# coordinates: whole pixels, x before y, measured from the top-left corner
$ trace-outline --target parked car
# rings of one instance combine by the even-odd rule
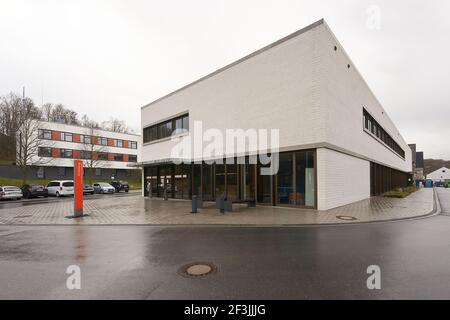
[[[83,194],[89,194],[93,195],[95,192],[94,188],[92,186],[88,185],[83,185]]]
[[[108,183],[104,183],[102,182],[100,183],[95,183],[93,184],[94,192],[103,194],[106,193],[113,193],[115,192],[115,188]]]
[[[55,197],[66,196],[72,196],[74,193],[74,184],[73,180],[53,180],[55,181],[50,181],[47,186],[48,191],[48,195],[57,196]]]
[[[24,184],[21,189],[23,194],[23,197],[29,199],[29,198],[40,197],[48,197],[48,190],[44,185],[36,184]]]
[[[450,188],[450,179],[446,179],[444,183],[444,187],[446,188]]]
[[[124,181],[112,181],[110,184],[114,187],[116,192],[125,191],[125,192],[129,192],[129,187],[128,182]]]
[[[23,195],[23,194],[20,188],[16,186],[0,186],[0,200],[7,199],[11,199],[15,200],[15,199],[19,200],[22,199]]]

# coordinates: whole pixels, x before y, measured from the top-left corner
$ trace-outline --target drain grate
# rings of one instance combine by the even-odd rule
[[[191,277],[202,277],[213,273],[217,271],[217,267],[214,265],[210,263],[204,262],[194,262],[196,263],[191,263],[183,266],[180,268],[179,273],[184,276]]]
[[[341,216],[337,216],[335,217],[341,220],[357,220],[357,218],[352,216],[340,215]]]

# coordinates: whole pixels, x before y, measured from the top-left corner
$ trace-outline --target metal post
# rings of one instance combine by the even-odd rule
[[[192,209],[191,213],[198,213],[197,209],[198,207],[197,199],[198,201],[198,199],[196,195],[193,195],[192,198]]]
[[[163,185],[164,189],[163,194],[164,192],[164,200],[167,201],[168,199],[167,186],[166,179],[164,179],[164,183]]]

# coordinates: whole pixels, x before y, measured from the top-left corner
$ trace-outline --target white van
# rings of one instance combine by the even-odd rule
[[[74,195],[74,181],[72,180],[56,180],[54,181],[50,181],[47,186],[49,196],[54,196],[58,197],[63,196],[70,196]]]

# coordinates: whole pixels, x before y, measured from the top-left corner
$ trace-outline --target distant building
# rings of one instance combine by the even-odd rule
[[[450,169],[445,167],[443,167],[439,169],[428,174],[426,178],[429,179],[430,179],[436,182],[437,181],[444,181],[448,179],[450,179]]]
[[[140,177],[140,171],[136,165],[139,160],[141,145],[141,137],[135,134],[121,133],[53,122],[39,121],[37,136],[39,140],[38,149],[30,162],[32,166],[28,177],[42,179],[72,179],[74,158],[84,160],[85,175],[87,179],[89,175],[94,179],[126,179],[132,177]]]
[[[424,157],[423,152],[420,152],[416,151],[416,144],[409,144],[409,146],[412,152],[412,160],[413,178],[414,180],[419,179],[424,179]]]

